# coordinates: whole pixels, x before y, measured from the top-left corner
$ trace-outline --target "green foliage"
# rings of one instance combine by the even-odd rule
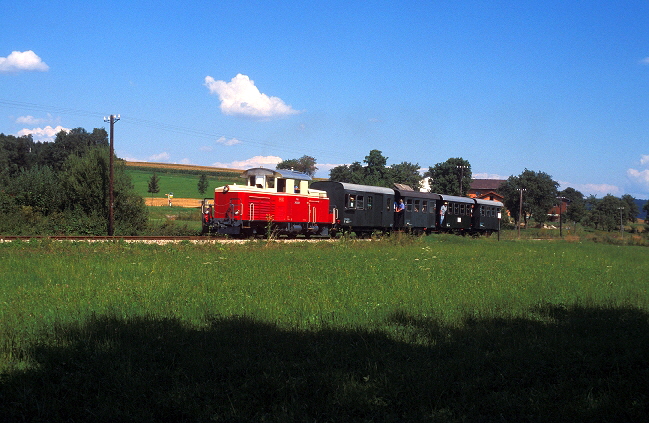
[[[4,194],[1,200],[5,213],[0,214],[0,232],[19,235],[100,234],[105,234],[108,212],[109,160],[106,130],[96,128],[91,134],[81,128],[59,132],[54,143],[33,143],[29,137],[17,138],[0,134],[0,160],[8,165],[0,174],[0,189]],[[123,162],[115,160],[114,202],[116,234],[135,234],[146,227],[146,210],[142,198],[134,194],[132,185],[124,170]]]
[[[446,162],[438,163],[433,167],[430,167],[427,175],[430,179],[430,187],[431,192],[439,193],[443,194],[461,196],[466,196],[471,186],[472,176],[471,166],[468,161],[460,157],[461,158],[449,158]]]
[[[519,215],[521,194],[520,189],[524,190],[522,194],[522,217],[526,224],[530,216],[533,216],[537,224],[542,224],[548,220],[548,213],[556,203],[556,198],[558,194],[557,188],[560,184],[553,180],[549,174],[540,171],[536,172],[526,169],[518,176],[511,176],[500,186],[500,191],[504,198],[504,203],[514,219],[518,221]]]
[[[202,195],[200,196],[204,196],[206,191],[207,191],[209,185],[206,174],[202,174],[199,178],[198,184],[197,186],[198,192]]]
[[[170,169],[164,169],[160,168],[155,170],[156,174],[160,180],[159,184],[160,192],[154,195],[148,194],[148,184],[150,180],[152,170],[148,168],[138,168],[131,166],[126,166],[125,171],[127,175],[131,178],[136,193],[143,197],[153,196],[158,198],[164,197],[166,193],[173,192],[175,198],[200,198],[197,189],[197,177],[201,173]],[[225,185],[237,183],[241,185],[242,181],[238,174],[226,172],[216,172],[212,173],[206,173],[208,182],[207,196],[211,196],[214,188]]]
[[[406,162],[386,167],[387,159],[379,150],[371,150],[368,156],[366,156],[364,162],[367,166],[363,166],[360,162],[354,162],[350,165],[340,165],[330,170],[330,180],[334,181],[377,186],[392,187],[394,183],[406,184],[410,186],[414,189],[419,189],[421,177],[419,173],[419,165]]]
[[[153,194],[157,193],[160,191],[159,184],[159,176],[158,178],[155,171],[154,171],[148,183],[148,187],[147,192]]]
[[[571,187],[569,187],[559,193],[559,196],[567,198],[569,201],[565,215],[567,219],[577,224],[583,220],[586,214],[586,205],[583,194],[579,191]]]
[[[313,176],[317,170],[316,163],[316,159],[311,156],[305,155],[298,159],[292,159],[284,160],[276,165],[276,169],[292,170],[303,173]]]

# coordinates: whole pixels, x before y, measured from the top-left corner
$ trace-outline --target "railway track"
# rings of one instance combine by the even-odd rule
[[[0,243],[18,241],[43,240],[81,242],[118,242],[137,243],[164,244],[186,242],[199,244],[212,243],[243,243],[253,241],[253,239],[241,239],[221,238],[205,236],[0,236]],[[327,238],[310,238],[312,239],[301,238],[293,239],[279,238],[272,241],[285,242],[317,242],[330,239]]]

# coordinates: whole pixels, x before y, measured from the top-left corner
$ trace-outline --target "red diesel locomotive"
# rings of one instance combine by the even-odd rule
[[[302,234],[307,237],[314,235],[326,236],[333,235],[336,216],[330,210],[326,192],[309,188],[310,176],[298,172],[283,170],[273,170],[262,168],[253,168],[242,173],[241,177],[246,179],[246,185],[228,185],[215,189],[213,204],[205,201],[202,209],[203,215],[203,231],[207,233],[227,234],[242,237],[248,237],[258,235],[266,235],[270,233],[292,237]]]

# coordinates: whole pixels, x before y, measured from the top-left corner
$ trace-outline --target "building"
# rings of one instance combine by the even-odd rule
[[[493,179],[473,179],[468,193],[468,197],[486,200],[503,202],[504,197],[499,192],[500,186],[507,180]]]

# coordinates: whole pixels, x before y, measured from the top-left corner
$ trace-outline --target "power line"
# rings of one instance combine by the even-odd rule
[[[280,145],[267,142],[256,141],[239,137],[199,130],[172,124],[134,117],[123,116],[121,119],[123,123],[145,128],[149,128],[168,132],[213,140],[217,140],[222,138],[229,139],[236,139],[246,144],[275,149],[281,151],[293,152],[296,148],[288,148]],[[87,117],[103,117],[106,113],[95,112],[86,110],[24,102],[2,99],[0,99],[0,105],[12,108],[31,111],[39,111],[48,113]],[[327,154],[331,156],[343,158],[342,156],[334,150],[325,150],[315,148],[311,145],[307,146],[310,154]]]

